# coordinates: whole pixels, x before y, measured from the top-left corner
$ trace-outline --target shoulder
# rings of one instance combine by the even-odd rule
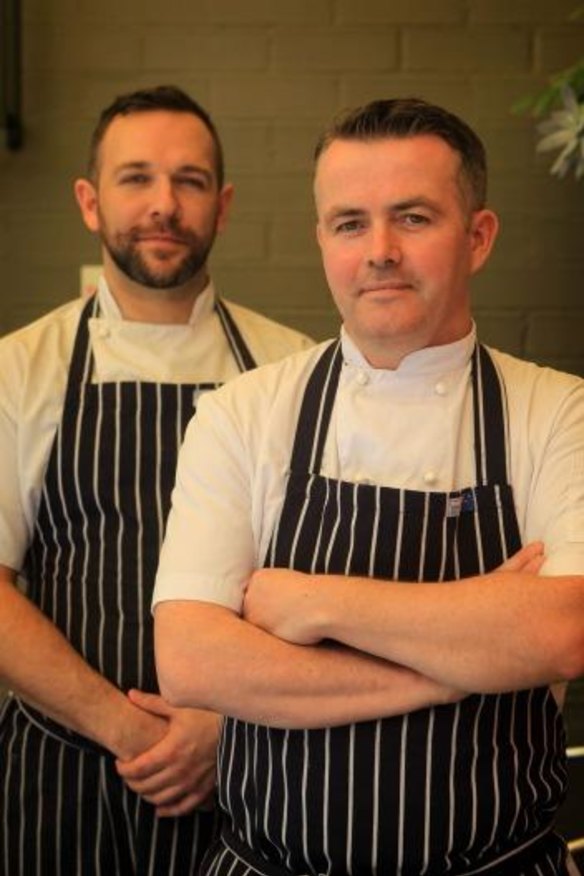
[[[237,429],[245,432],[248,426],[255,431],[274,419],[283,423],[293,420],[298,409],[307,382],[318,360],[331,341],[326,341],[277,361],[244,373],[230,381],[217,390],[203,396],[197,409],[196,422],[208,419],[216,421],[223,416],[237,424]]]
[[[488,346],[487,348],[502,377],[508,393],[529,397],[532,401],[543,398],[548,404],[554,400],[560,402],[573,394],[580,395],[584,392],[584,378],[546,366],[541,366],[531,361],[521,359]]]
[[[42,348],[46,345],[62,346],[63,342],[71,341],[74,337],[84,303],[83,299],[75,299],[53,310],[31,323],[14,331],[0,339],[0,356],[3,360],[13,357],[33,357]]]
[[[492,348],[488,348],[505,386],[511,427],[515,423],[528,427],[532,437],[546,435],[567,423],[584,425],[584,379],[575,375],[515,357]]]
[[[231,483],[239,483],[244,492],[252,483],[254,489],[267,478],[280,478],[288,465],[305,386],[316,363],[326,344],[292,355],[278,362],[256,368],[233,379],[218,389],[203,394],[198,401],[196,414],[189,422],[180,454],[177,478],[177,483],[195,482],[203,470],[206,483],[222,477],[218,472],[229,472]]]
[[[0,398],[7,407],[20,407],[17,400],[37,396],[46,390],[51,393],[62,383],[69,364],[76,331],[84,301],[78,299],[59,307],[30,324],[7,335],[0,340]]]
[[[244,337],[249,344],[252,353],[260,365],[275,361],[295,352],[307,349],[314,345],[314,341],[304,334],[254,311],[230,301],[224,301]]]

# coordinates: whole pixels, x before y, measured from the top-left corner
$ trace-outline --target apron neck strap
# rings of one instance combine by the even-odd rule
[[[251,370],[258,366],[241,334],[232,316],[227,307],[221,299],[217,298],[215,304],[215,310],[218,315],[232,353],[235,359],[240,372]]]
[[[491,356],[483,345],[477,344],[473,353],[472,368],[473,403],[476,475],[477,485],[509,483],[509,462],[507,457],[508,437],[508,422],[507,399],[504,384]]]
[[[71,362],[69,370],[65,405],[69,401],[70,397],[77,391],[79,387],[90,380],[93,366],[93,358],[91,346],[89,339],[89,320],[99,314],[99,306],[97,294],[93,294],[84,305],[81,314],[76,334]]]
[[[334,404],[342,362],[341,342],[338,338],[327,346],[314,368],[305,390],[294,442],[291,463],[292,470],[311,472],[320,472],[322,457],[332,410]]]

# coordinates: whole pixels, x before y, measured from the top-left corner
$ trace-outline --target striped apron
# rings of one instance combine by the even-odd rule
[[[178,450],[199,393],[220,384],[92,383],[93,357],[88,330],[88,319],[98,313],[97,299],[91,299],[83,309],[74,346],[62,416],[48,463],[34,534],[25,565],[29,596],[96,670],[124,691],[132,687],[157,693],[150,605],[159,552],[173,485]],[[194,874],[211,837],[213,813],[195,813],[177,818],[156,818],[154,808],[128,789],[117,774],[113,757],[104,749],[41,715],[13,696],[5,704],[0,725],[0,801],[0,873],[4,876],[131,876]],[[218,300],[216,309],[240,371],[256,366],[226,306]]]
[[[269,728],[233,719],[226,720],[220,747],[220,804],[225,813],[223,833],[206,857],[202,871],[207,876],[242,876],[246,874],[380,874],[408,876],[485,873],[514,876],[556,876],[564,873],[565,845],[550,831],[555,812],[565,793],[565,776],[563,723],[550,690],[545,688],[498,695],[471,695],[460,703],[424,709],[401,716],[324,729],[296,730]],[[472,369],[476,472],[476,485],[450,493],[430,493],[333,480],[320,475],[321,461],[341,367],[340,343],[333,342],[318,361],[305,390],[291,460],[291,470],[280,519],[274,529],[265,565],[315,573],[335,573],[397,580],[438,582],[489,572],[520,548],[520,536],[507,472],[505,391],[487,350],[476,347]]]

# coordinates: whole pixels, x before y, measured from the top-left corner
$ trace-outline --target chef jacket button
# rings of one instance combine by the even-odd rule
[[[98,329],[98,336],[105,339],[105,338],[109,337],[110,333],[110,328],[106,325],[100,325]]]
[[[369,381],[369,377],[365,371],[358,371],[356,377],[357,383],[362,386],[367,385]]]
[[[424,474],[424,482],[429,485],[433,485],[437,482],[438,478],[437,474],[434,471],[430,470]]]
[[[435,391],[437,395],[441,396],[445,396],[447,393],[447,387],[445,383],[441,381],[440,381],[436,383],[435,387]]]

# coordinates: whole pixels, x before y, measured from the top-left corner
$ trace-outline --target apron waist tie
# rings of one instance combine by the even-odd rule
[[[69,730],[57,722],[35,709],[18,697],[12,696],[15,704],[31,723],[43,732],[55,739],[79,750],[88,751],[101,756],[114,757],[106,748],[76,732]]]
[[[544,857],[548,853],[552,853],[564,862],[566,853],[564,841],[548,826],[537,835],[527,840],[479,867],[464,872],[464,876],[479,876],[479,874],[496,874],[496,876],[516,876],[518,866],[525,868],[531,865],[536,866]]]
[[[517,876],[517,866],[523,868],[537,864],[547,852],[552,851],[565,856],[564,843],[548,826],[543,832],[485,864],[471,870],[459,871],[459,876],[474,876],[480,874],[496,874],[496,876]],[[283,865],[268,861],[239,838],[225,823],[221,828],[220,840],[235,856],[254,872],[266,876],[309,876],[309,874],[294,874]]]
[[[283,865],[276,864],[266,859],[255,851],[246,843],[241,840],[237,836],[225,823],[221,828],[220,837],[221,842],[232,852],[234,856],[244,862],[244,864],[263,876],[293,876],[292,872]]]

